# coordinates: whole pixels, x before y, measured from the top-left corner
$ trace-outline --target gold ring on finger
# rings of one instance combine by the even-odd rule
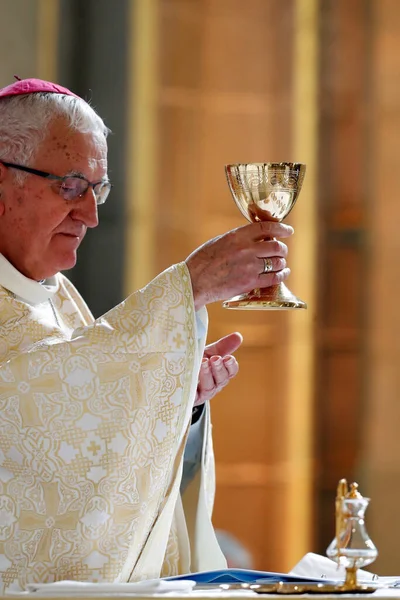
[[[264,263],[264,267],[262,273],[262,274],[266,274],[272,272],[273,270],[273,262],[271,258],[263,258]]]

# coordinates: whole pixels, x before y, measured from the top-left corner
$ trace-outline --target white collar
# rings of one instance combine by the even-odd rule
[[[15,268],[4,256],[0,254],[0,285],[14,294],[21,300],[33,305],[42,303],[51,298],[58,290],[59,284],[58,277],[54,276],[48,279],[42,284],[26,277]]]

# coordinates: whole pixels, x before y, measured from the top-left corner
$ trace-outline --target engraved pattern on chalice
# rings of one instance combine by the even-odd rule
[[[302,186],[306,168],[304,164],[283,162],[281,163],[242,163],[226,165],[225,170],[229,186],[234,200],[244,217],[251,222],[266,221],[282,221],[289,213],[296,202]],[[306,308],[305,302],[294,296],[284,284],[281,283],[267,288],[258,288],[246,294],[239,295],[223,303],[224,308],[253,310]]]

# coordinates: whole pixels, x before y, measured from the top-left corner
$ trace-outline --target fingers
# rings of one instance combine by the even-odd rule
[[[204,393],[211,392],[215,386],[214,379],[209,360],[205,358],[203,358],[200,370],[199,376],[198,387],[198,391]]]
[[[258,242],[255,246],[256,251],[258,257],[272,257],[274,256],[286,258],[288,254],[288,248],[286,244],[278,240],[267,240],[269,241]]]
[[[267,240],[269,241],[257,242],[257,255],[261,264],[258,273],[260,284],[264,287],[268,287],[271,285],[276,285],[288,278],[290,271],[287,267],[286,257],[288,252],[286,244],[277,240]],[[265,260],[267,257],[270,267],[266,273],[265,271]]]
[[[229,380],[236,376],[239,370],[239,366],[238,362],[234,356],[225,356],[223,359],[224,365],[228,373]]]
[[[216,387],[220,389],[228,383],[229,379],[229,373],[227,368],[221,356],[213,356],[210,360],[210,365]]]
[[[283,258],[277,257],[275,256],[267,259],[270,261],[271,268],[269,268],[269,270],[265,272],[265,262],[263,257],[260,257],[260,261],[261,265],[260,270],[260,275],[268,274],[268,273],[280,271],[284,269],[285,269],[287,264],[285,259]]]
[[[239,332],[235,332],[225,336],[219,340],[213,343],[206,346],[204,352],[204,356],[210,358],[215,355],[218,355],[224,357],[232,354],[238,349],[241,344],[243,340],[242,336]]]
[[[205,305],[219,300],[223,300],[241,293],[245,293],[259,286],[266,287],[276,284],[286,279],[290,272],[286,267],[286,263],[278,259],[286,259],[287,253],[287,247],[283,242],[272,238],[279,237],[289,237],[293,232],[293,227],[277,222],[261,222],[247,225],[233,230],[223,235],[208,241],[190,255],[185,261],[190,275],[192,286],[194,305],[196,311]],[[274,270],[270,273],[264,274],[259,261],[263,258],[269,258],[274,259]],[[228,348],[222,350],[218,348],[212,351],[220,356],[235,351]]]
[[[239,367],[235,358],[229,355],[222,357],[218,355],[203,359],[200,370],[195,405],[200,405],[214,397],[222,388],[226,386],[231,379],[238,373]]]
[[[235,357],[230,355],[224,357],[218,356],[214,356],[209,359],[209,363],[215,385],[218,391],[228,383],[230,379],[238,373],[239,367],[238,363]]]
[[[252,228],[252,239],[257,242],[266,238],[273,237],[283,238],[290,237],[294,233],[294,229],[289,225],[282,223],[271,221],[261,221],[263,222],[254,223],[250,225],[247,225],[239,229],[244,230],[248,228]],[[248,235],[247,231],[244,235]]]
[[[290,273],[290,268],[284,268],[284,269],[276,272],[272,272],[264,274],[265,273],[260,273],[258,280],[258,285],[261,287],[269,287],[274,285],[278,285],[280,283],[284,281],[289,277]]]

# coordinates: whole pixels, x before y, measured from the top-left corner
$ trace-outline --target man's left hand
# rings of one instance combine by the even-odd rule
[[[232,378],[238,373],[239,367],[237,359],[231,354],[237,350],[242,343],[243,339],[240,333],[232,333],[205,347],[203,358],[200,370],[197,391],[194,406],[198,406],[203,404],[212,398],[227,385]]]

